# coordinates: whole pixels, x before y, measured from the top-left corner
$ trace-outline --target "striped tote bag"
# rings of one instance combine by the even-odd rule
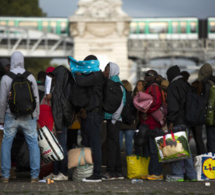
[[[41,153],[43,160],[47,163],[54,161],[59,161],[63,159],[64,157],[64,153],[62,148],[54,134],[45,126],[38,130],[38,140]]]

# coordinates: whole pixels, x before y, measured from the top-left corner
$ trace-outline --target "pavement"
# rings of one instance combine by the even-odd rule
[[[181,194],[185,195],[189,194],[196,195],[194,194],[200,195],[204,194],[208,195],[211,194],[215,194],[215,181],[205,182],[174,182],[156,181],[152,181],[144,180],[143,183],[132,184],[130,179],[126,178],[122,180],[103,181],[98,183],[75,182],[71,180],[67,181],[55,182],[51,184],[43,183],[30,183],[30,176],[29,172],[17,172],[17,179],[11,179],[9,183],[0,183],[0,195],[40,195],[38,194],[47,195],[100,195],[98,194],[107,195],[119,195],[123,194],[142,195],[144,194],[149,195],[170,195]],[[122,158],[123,172],[126,176],[126,162],[124,153],[122,151]],[[164,176],[170,173],[170,168],[168,164],[163,164]],[[195,154],[195,145],[191,139],[191,150],[193,150],[193,154]],[[105,167],[102,167],[103,174],[105,171]],[[207,185],[209,182],[210,186]]]

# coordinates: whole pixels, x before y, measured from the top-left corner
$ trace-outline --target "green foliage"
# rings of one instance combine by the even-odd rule
[[[39,6],[38,0],[0,0],[0,16],[32,16],[30,17],[37,16],[46,16],[46,15]]]
[[[47,58],[49,59],[32,58],[25,58],[25,69],[30,72],[36,77],[34,78],[37,78],[37,74],[41,71],[46,71],[47,67],[52,66],[50,63],[52,59]]]

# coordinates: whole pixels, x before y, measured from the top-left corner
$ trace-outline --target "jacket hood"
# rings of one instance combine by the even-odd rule
[[[212,66],[210,64],[206,63],[200,68],[198,75],[199,82],[200,81],[201,81],[206,77],[208,77],[212,75],[213,69],[212,71]]]
[[[175,77],[179,76],[181,72],[180,73],[180,68],[176,65],[174,66],[173,66],[168,69],[166,74],[169,82],[171,82]]]
[[[11,63],[10,70],[12,70],[16,68],[23,68],[24,70],[24,57],[22,53],[17,51],[13,53],[11,57]]]
[[[111,62],[109,63],[110,67],[109,78],[113,76],[118,76],[119,74],[119,66],[115,63]]]

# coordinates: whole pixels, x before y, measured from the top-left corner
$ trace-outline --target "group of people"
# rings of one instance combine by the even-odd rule
[[[126,155],[130,156],[134,153],[139,153],[140,148],[133,146],[133,141],[134,131],[142,124],[146,124],[152,132],[155,128],[162,128],[162,125],[151,116],[151,113],[159,108],[165,99],[167,103],[167,108],[166,125],[169,130],[178,125],[186,125],[185,112],[186,94],[191,87],[186,80],[177,65],[171,67],[166,71],[167,79],[162,78],[155,70],[146,71],[144,80],[139,80],[133,92],[131,84],[126,80],[120,81],[119,75],[120,71],[119,67],[116,63],[110,62],[106,65],[105,70],[102,72],[99,68],[100,63],[96,56],[92,55],[87,56],[83,61],[76,61],[70,57],[68,59],[71,71],[64,66],[50,67],[44,72],[40,72],[37,83],[32,73],[28,76],[28,80],[32,82],[32,87],[36,102],[36,108],[32,115],[25,115],[17,117],[11,112],[8,103],[12,80],[6,73],[10,71],[16,74],[25,72],[24,63],[24,58],[21,52],[16,51],[12,55],[10,61],[6,59],[0,59],[0,67],[3,71],[0,88],[0,122],[1,128],[0,133],[1,155],[1,182],[8,182],[10,177],[11,163],[11,151],[12,143],[19,127],[21,128],[27,142],[30,156],[31,182],[37,182],[39,178],[40,168],[40,152],[37,137],[37,129],[45,125],[54,132],[64,152],[64,160],[53,162],[53,171],[44,179],[52,179],[57,181],[68,180],[67,160],[67,134],[68,128],[77,117],[80,121],[81,127],[81,146],[90,147],[92,151],[93,163],[93,173],[90,177],[83,179],[83,182],[98,182],[106,180],[124,179],[121,162],[121,151],[123,134],[125,134],[126,146]],[[153,102],[147,112],[143,113],[136,110],[134,114],[136,118],[133,124],[129,125],[123,124],[121,115],[126,102],[126,93],[131,92],[132,99],[140,92],[150,93],[153,98]],[[143,148],[142,155],[150,157],[148,173],[143,179],[154,180],[163,180],[163,167],[158,158],[157,148],[153,138],[149,136],[147,146]],[[121,102],[117,110],[113,113],[104,112],[103,105],[104,84],[109,79],[120,84],[122,95]],[[187,159],[171,163],[172,175],[166,175],[166,181],[183,181],[187,179],[191,181],[196,181],[196,174],[191,157]],[[199,82],[204,90],[200,91],[208,98],[209,94],[209,88],[213,80],[211,64],[204,64],[199,71]],[[107,129],[107,136],[106,138],[107,146],[106,156],[107,158],[105,175],[101,171],[102,161],[101,134],[101,127],[104,120],[106,121]],[[207,150],[214,153],[215,136],[213,136],[215,126],[206,126],[207,138]],[[49,93],[44,92],[45,81],[47,77],[51,78],[51,88]],[[90,70],[75,69],[78,64],[88,68]],[[165,92],[166,96],[164,98],[161,89]]]

